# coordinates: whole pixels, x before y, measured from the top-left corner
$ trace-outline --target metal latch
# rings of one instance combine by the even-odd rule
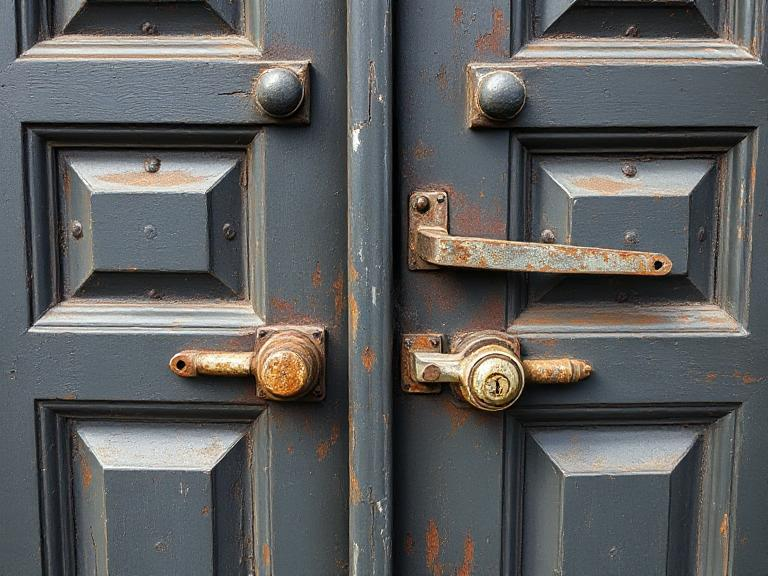
[[[325,397],[325,330],[320,327],[306,327],[266,326],[258,329],[254,350],[246,352],[236,352],[197,350],[185,350],[174,355],[169,364],[171,370],[180,377],[213,376],[235,377],[251,376],[255,378],[258,395],[264,399],[284,401],[296,400],[319,401]]]
[[[404,391],[419,394],[440,393],[442,383],[450,383],[455,394],[470,404],[484,411],[498,411],[508,408],[520,398],[526,384],[565,384],[578,382],[590,376],[593,368],[586,361],[568,358],[554,359],[520,359],[520,341],[506,333],[495,331],[481,331],[453,338],[451,351],[447,354],[442,351],[442,337],[438,334],[404,334],[401,359]]]
[[[447,194],[440,190],[417,190],[411,195],[409,203],[409,236],[408,247],[409,269],[414,270],[427,270],[446,267],[509,271],[556,273],[563,274],[600,274],[664,276],[672,270],[672,262],[666,255],[657,253],[564,245],[512,241],[450,235],[448,228],[449,202]]]

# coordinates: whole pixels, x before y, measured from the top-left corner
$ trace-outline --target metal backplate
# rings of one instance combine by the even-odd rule
[[[410,197],[408,209],[409,220],[408,255],[409,270],[429,270],[438,269],[439,267],[428,262],[419,257],[416,245],[418,238],[418,229],[427,227],[448,230],[448,195],[444,190],[437,188],[415,190]]]
[[[326,337],[325,330],[322,326],[290,325],[282,325],[278,326],[263,326],[257,329],[253,355],[258,356],[259,350],[273,337],[283,332],[296,331],[306,333],[316,345],[320,353],[321,362],[316,386],[310,391],[302,396],[295,398],[280,398],[279,402],[319,402],[325,398],[326,392],[325,374],[326,370]],[[257,397],[264,400],[271,400],[275,399],[259,386],[257,381],[256,392]]]
[[[431,383],[417,382],[412,369],[411,352],[441,352],[442,348],[442,336],[437,333],[417,333],[415,334],[404,334],[402,338],[401,353],[400,358],[401,368],[400,372],[402,376],[401,387],[404,392],[419,394],[435,394],[440,393],[442,387],[441,383]]]

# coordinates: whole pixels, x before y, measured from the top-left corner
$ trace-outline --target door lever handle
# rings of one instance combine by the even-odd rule
[[[254,351],[238,352],[199,350],[184,350],[174,355],[169,362],[170,370],[179,376],[187,378],[202,376],[240,377],[253,376],[256,382],[257,395],[265,399],[285,401],[295,400],[312,401],[322,400],[325,394],[324,370],[325,358],[325,331],[319,327],[309,327],[263,326],[258,329]]]
[[[485,411],[497,411],[507,409],[519,399],[526,384],[571,384],[587,378],[592,374],[592,367],[586,361],[568,358],[548,359],[521,359],[519,341],[506,333],[488,330],[453,338],[451,352],[442,352],[442,337],[434,334],[406,334],[403,339],[402,362],[403,388],[406,392],[418,394],[440,393],[440,383],[450,383],[455,394],[460,398],[475,407]]]
[[[667,275],[672,270],[672,262],[666,255],[657,253],[564,245],[512,241],[450,235],[448,230],[449,200],[447,194],[438,190],[418,190],[411,195],[409,203],[409,269],[414,270],[426,270],[446,267],[491,270],[569,274],[603,274],[657,276]]]

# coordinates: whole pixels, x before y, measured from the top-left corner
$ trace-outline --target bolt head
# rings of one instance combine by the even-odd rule
[[[71,223],[71,233],[74,239],[82,239],[84,231],[82,224],[76,220]]]
[[[639,236],[636,230],[629,230],[625,232],[624,239],[624,243],[627,245],[634,245],[639,243]]]
[[[157,26],[151,22],[148,22],[148,21],[143,23],[141,27],[141,31],[145,34],[149,35],[153,35],[157,33]]]
[[[304,97],[304,86],[299,77],[292,71],[286,68],[275,67],[265,71],[258,77],[255,88],[255,95],[257,103],[268,115],[278,118],[288,117],[295,113],[302,104]]]
[[[547,244],[552,244],[556,242],[556,236],[553,231],[549,229],[546,229],[541,232],[540,237],[540,242]]]
[[[222,228],[222,231],[225,239],[229,241],[234,240],[237,234],[235,227],[230,223],[225,223]]]
[[[154,157],[153,158],[149,158],[145,160],[144,165],[145,171],[149,173],[154,173],[158,172],[161,166],[161,159]]]
[[[635,177],[637,174],[637,168],[635,164],[627,162],[622,167],[622,172],[626,177],[631,178]]]
[[[430,208],[431,203],[428,197],[422,195],[418,196],[414,202],[414,208],[417,212],[422,213],[426,213]]]
[[[513,119],[523,108],[526,98],[526,92],[524,83],[517,75],[506,71],[497,71],[485,75],[479,81],[477,91],[477,104],[484,115],[493,120],[506,121]]]

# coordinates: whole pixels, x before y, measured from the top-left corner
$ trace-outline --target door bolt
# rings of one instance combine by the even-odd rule
[[[74,220],[71,225],[71,233],[74,239],[81,239],[83,236],[83,228],[82,224],[78,220]]]
[[[625,163],[622,167],[622,172],[626,177],[631,178],[635,177],[637,174],[637,168],[635,164],[631,163]]]
[[[553,231],[549,229],[546,229],[541,232],[540,237],[540,242],[547,244],[552,244],[556,242],[556,237]]]
[[[237,232],[234,226],[230,223],[225,223],[222,229],[225,240],[231,241],[235,239]]]

